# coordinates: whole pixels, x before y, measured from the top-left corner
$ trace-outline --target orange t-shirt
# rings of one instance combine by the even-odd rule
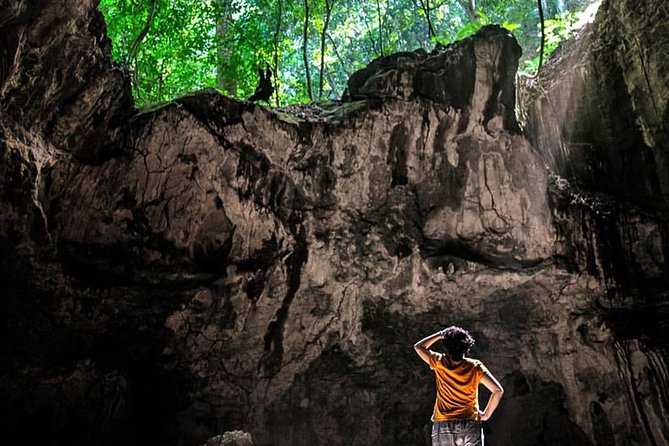
[[[465,357],[461,363],[453,363],[447,355],[431,352],[429,366],[435,372],[436,382],[436,398],[432,421],[442,421],[452,419],[480,420],[478,405],[478,387],[481,379],[488,371],[481,361]]]

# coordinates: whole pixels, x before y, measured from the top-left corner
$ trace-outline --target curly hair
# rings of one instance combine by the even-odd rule
[[[443,338],[442,340],[449,356],[453,360],[458,361],[462,360],[465,355],[467,355],[475,343],[475,341],[471,334],[466,330],[460,327],[454,326],[450,326],[442,331]]]

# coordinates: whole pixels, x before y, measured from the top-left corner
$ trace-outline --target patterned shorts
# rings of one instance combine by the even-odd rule
[[[481,422],[472,420],[454,419],[455,420],[439,421],[434,422],[432,428],[432,446],[484,446],[484,441]]]

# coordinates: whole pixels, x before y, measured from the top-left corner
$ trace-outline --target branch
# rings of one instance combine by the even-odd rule
[[[132,79],[136,93],[140,96],[139,81],[139,76],[137,64],[137,54],[141,41],[145,38],[149,31],[155,17],[157,0],[151,0],[151,7],[150,12],[144,27],[135,40],[127,57],[126,62],[128,66],[134,60],[135,66],[133,70]]]
[[[347,70],[347,66],[340,54],[337,47],[336,43],[329,33],[326,34],[332,45],[335,53],[339,61],[342,66],[343,71],[346,73],[347,77],[351,77],[351,73]]]
[[[376,47],[376,42],[373,36],[372,32],[372,28],[366,16],[367,15],[362,15],[362,17],[365,23],[365,25],[367,29],[367,35],[369,38],[372,49],[376,54],[378,56],[382,56]]]
[[[141,42],[146,36],[148,33],[155,17],[156,10],[157,0],[151,0],[151,7],[150,12],[144,27],[140,33],[135,40],[127,57],[127,62],[129,65],[131,61],[135,59]]]

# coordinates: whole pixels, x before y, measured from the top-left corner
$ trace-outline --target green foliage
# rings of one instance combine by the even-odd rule
[[[454,40],[459,40],[467,37],[476,33],[485,24],[487,24],[487,20],[482,17],[480,21],[470,21],[468,22],[460,28],[455,36]],[[479,13],[480,17],[483,14]]]
[[[557,48],[560,43],[576,36],[577,32],[585,22],[592,21],[596,8],[589,7],[582,10],[572,12],[566,11],[557,14],[552,18],[545,20],[545,49],[544,60],[546,60]],[[521,72],[528,74],[536,72],[539,64],[539,55],[533,58],[525,60],[524,66]],[[541,37],[540,24],[538,24],[539,30],[537,35]]]
[[[258,82],[257,68],[266,64],[276,68],[277,91],[272,106],[308,102],[304,61],[302,55],[304,15],[304,0],[156,0],[156,15],[133,60],[128,60],[128,53],[147,22],[152,0],[101,0],[100,9],[105,17],[116,61],[127,65],[133,74],[133,93],[139,106],[165,101],[199,89],[214,87],[229,95],[245,99],[252,94]],[[324,86],[322,100],[338,98],[342,94],[349,76],[377,57],[420,47],[429,49],[436,43],[446,44],[474,33],[486,24],[500,23],[515,34],[531,67],[539,45],[537,30],[538,17],[535,0],[478,0],[473,17],[466,0],[329,0],[333,6],[322,55],[320,41],[325,23],[325,0],[309,0],[310,19],[308,25],[307,58],[315,92],[318,92],[321,56],[324,63]],[[552,48],[573,33],[572,26],[578,18],[576,14],[561,10],[549,0],[547,8],[552,18],[547,23],[549,30],[548,47]],[[592,0],[562,0],[565,6],[584,6]],[[430,37],[428,17],[436,36]]]
[[[463,39],[472,35],[479,31],[484,26],[494,24],[495,22],[483,12],[477,11],[478,21],[468,21],[458,30],[453,39],[443,36],[440,38],[434,38],[438,42],[444,44]],[[521,25],[517,23],[512,23],[505,21],[500,25],[510,31],[512,31],[520,27]]]
[[[215,83],[215,42],[213,32],[215,25],[213,18],[211,2],[199,2],[199,8],[192,8],[192,2],[184,0],[157,0],[157,12],[148,33],[141,43],[135,60],[128,61],[127,57],[135,40],[145,25],[149,15],[150,1],[110,0],[101,0],[100,9],[105,15],[110,36],[113,43],[113,56],[115,60],[129,64],[133,71],[133,93],[139,105],[163,101]]]

